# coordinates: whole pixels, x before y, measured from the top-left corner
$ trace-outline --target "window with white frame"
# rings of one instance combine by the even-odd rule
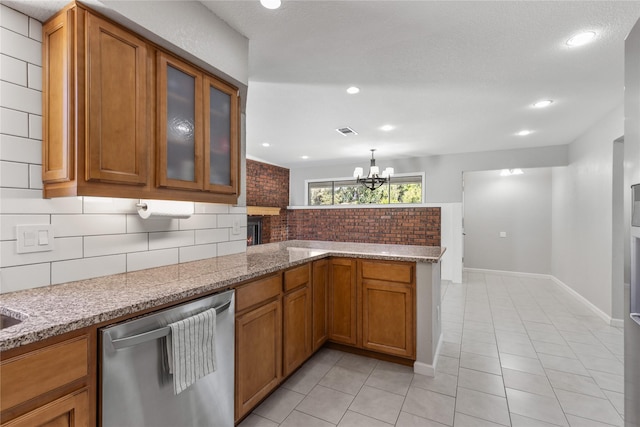
[[[370,190],[352,179],[307,180],[307,206],[336,205],[377,204],[408,204],[423,203],[424,193],[424,173],[418,174],[401,174],[395,175],[386,183],[375,190]]]

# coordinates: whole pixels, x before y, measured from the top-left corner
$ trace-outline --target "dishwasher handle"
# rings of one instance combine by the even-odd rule
[[[131,336],[112,340],[113,345],[116,350],[137,345],[167,336],[170,334],[171,330],[172,329],[168,326]],[[215,308],[217,315],[228,309],[231,304],[231,299],[225,303]]]

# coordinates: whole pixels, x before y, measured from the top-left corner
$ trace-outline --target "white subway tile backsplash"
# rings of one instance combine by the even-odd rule
[[[56,215],[52,215],[51,220],[56,236],[64,237],[75,236],[107,235],[110,234],[122,234],[126,233],[126,215]]]
[[[157,250],[152,251],[131,253],[127,254],[127,271],[134,271],[151,268],[175,264],[179,263],[179,253],[178,248],[173,248],[169,249]]]
[[[73,237],[71,238],[55,238],[54,243],[54,250],[50,251],[18,254],[16,250],[17,248],[17,241],[4,241],[0,242],[0,268],[21,265],[31,264],[81,258],[83,253],[82,246],[82,237]]]
[[[179,220],[171,218],[156,218],[142,219],[137,213],[134,215],[127,215],[127,233],[148,232],[157,232],[175,230],[179,230]]]
[[[57,284],[109,275],[122,273],[126,272],[126,254],[77,259],[67,261],[53,262],[51,265],[51,284]]]
[[[4,293],[40,287],[47,286],[51,283],[50,276],[51,263],[41,263],[22,266],[8,267],[0,269],[0,293]]]
[[[0,214],[73,214],[82,212],[82,203],[81,198],[75,197],[66,197],[47,199],[42,199],[42,191],[38,190],[24,189],[0,188],[0,199],[2,202],[0,205]]]
[[[87,257],[99,256],[124,253],[139,252],[148,250],[148,233],[138,233],[134,234],[118,234],[112,235],[90,236],[84,237],[84,256]]]
[[[246,240],[247,238],[247,227],[240,227],[240,231],[239,234],[236,234],[230,233],[230,239],[231,241],[242,240]]]
[[[240,214],[231,214],[227,215],[218,215],[218,228],[233,228],[233,223],[237,220],[240,226],[247,226],[247,216]]]
[[[15,110],[38,115],[42,115],[42,92],[8,82],[0,81],[0,93],[2,93],[2,97],[0,101],[1,106]]]
[[[217,224],[217,219],[215,214],[199,214],[193,215],[187,219],[179,219],[179,226],[180,230],[197,229],[209,229],[216,228]]]
[[[0,5],[0,27],[5,28],[10,30],[27,36],[29,32],[29,17],[19,12],[4,5]]]
[[[179,258],[181,263],[199,260],[208,258],[217,257],[217,244],[208,244],[206,245],[199,245],[183,247],[179,248]]]
[[[23,163],[0,161],[0,187],[19,188],[29,188],[29,172],[27,164]]]
[[[149,250],[153,250],[171,248],[193,245],[195,244],[195,234],[193,230],[187,230],[185,231],[180,231],[158,232],[149,233]]]
[[[42,71],[43,73],[42,67],[32,64],[28,64],[28,72],[27,77],[28,87],[32,89],[42,91]]]
[[[246,238],[239,241],[234,241],[228,242],[218,243],[218,256],[222,256],[246,252]]]
[[[35,65],[42,66],[42,44],[39,42],[28,37],[0,27],[0,38],[2,41],[2,53],[15,58]]]
[[[229,211],[230,214],[239,214],[246,215],[247,211],[247,210],[246,206],[230,206]]]
[[[138,199],[109,198],[103,197],[91,197],[85,196],[83,199],[83,212],[86,214],[132,214],[137,212],[136,207],[136,203],[138,203]]]
[[[0,133],[0,160],[12,161],[37,164],[42,164],[42,142],[39,141]]]
[[[27,86],[27,63],[25,62],[6,55],[0,55],[0,80],[6,81],[23,86]]]
[[[19,225],[40,224],[50,224],[50,215],[0,215],[0,241],[9,240],[15,240],[17,239],[15,226]]]
[[[42,140],[42,116],[31,114],[29,114],[29,138],[36,140]]]
[[[0,133],[10,135],[21,137],[28,137],[29,130],[28,119],[28,114],[24,112],[14,110],[6,108],[0,108]]]
[[[229,205],[217,204],[207,203],[203,203],[195,202],[195,213],[198,214],[206,213],[207,214],[224,214],[229,213]]]
[[[42,175],[42,166],[38,165],[31,164],[29,167],[29,189],[37,189],[41,190],[43,188]]]
[[[225,242],[230,240],[229,235],[230,237],[229,229],[206,229],[202,230],[195,230],[195,244],[198,245],[204,244],[213,243]]]
[[[37,19],[29,18],[29,37],[37,41],[41,42],[42,40],[42,25],[39,21],[35,20]]]

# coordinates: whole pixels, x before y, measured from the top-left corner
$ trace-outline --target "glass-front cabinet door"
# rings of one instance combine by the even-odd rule
[[[158,133],[159,137],[158,152],[158,186],[176,189],[191,189],[226,195],[234,195],[238,193],[239,169],[239,113],[238,90],[226,83],[168,55],[160,54],[158,62]]]
[[[204,156],[205,162],[204,173],[206,190],[211,192],[233,194],[237,193],[238,175],[238,108],[238,99],[237,90],[221,81],[208,76],[205,79],[205,151]]]
[[[202,156],[203,148],[202,73],[193,67],[176,59],[159,53],[158,71],[158,184],[162,187],[199,190],[203,189],[203,165]]]

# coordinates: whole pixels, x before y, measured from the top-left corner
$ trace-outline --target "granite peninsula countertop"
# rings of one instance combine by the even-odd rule
[[[65,333],[173,302],[222,289],[274,272],[330,256],[434,263],[439,261],[446,249],[440,247],[393,245],[295,240],[248,247],[246,253],[224,256],[179,264],[14,292],[0,295],[0,313],[22,319],[20,324],[0,330],[0,352]]]

